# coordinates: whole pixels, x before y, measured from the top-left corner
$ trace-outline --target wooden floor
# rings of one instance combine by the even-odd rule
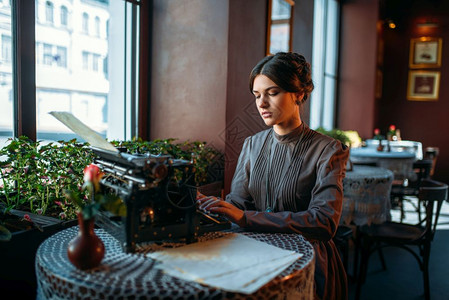
[[[402,249],[390,248],[384,248],[384,254],[387,265],[387,271],[382,269],[378,255],[375,254],[370,257],[368,275],[365,283],[362,287],[360,300],[382,299],[405,300],[411,300],[424,299],[422,273],[415,258],[410,254]],[[442,209],[442,214],[432,246],[430,260],[430,276],[431,300],[449,300],[449,203],[445,202]],[[406,221],[413,223],[415,219],[411,206],[406,205]],[[350,300],[355,298],[356,283],[349,281]],[[392,219],[399,219],[399,211],[392,210]],[[352,271],[352,255],[350,255],[349,270]]]

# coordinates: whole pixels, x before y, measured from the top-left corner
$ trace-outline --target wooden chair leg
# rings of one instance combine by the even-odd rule
[[[402,196],[400,196],[398,202],[398,204],[400,208],[400,223],[402,223],[405,218],[404,204],[404,200]]]
[[[358,276],[356,289],[355,300],[359,300],[361,295],[361,288],[362,286],[365,282],[367,275],[368,268],[368,264],[370,253],[371,243],[363,241],[362,240],[361,251],[361,255],[360,268],[358,272]]]
[[[430,289],[429,272],[429,268],[430,248],[430,244],[424,246],[423,260],[422,269],[423,275],[424,291],[424,295],[426,300],[430,300]]]
[[[385,259],[383,253],[382,248],[380,248],[378,249],[378,253],[381,263],[381,264],[383,268],[383,270],[386,270],[387,269]]]
[[[354,239],[354,252],[353,271],[353,278],[357,280],[358,272],[359,258],[359,254],[361,250],[361,245],[359,228],[357,225],[356,228]]]

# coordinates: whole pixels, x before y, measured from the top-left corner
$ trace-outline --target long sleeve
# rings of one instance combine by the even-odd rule
[[[310,202],[307,210],[294,212],[292,211],[271,212],[245,211],[246,223],[246,229],[270,232],[281,232],[300,233],[309,239],[314,240],[326,241],[331,239],[335,232],[338,226],[342,208],[343,194],[342,181],[345,175],[345,167],[349,154],[349,150],[339,142],[331,141],[324,147],[315,164],[316,178],[313,189],[311,191]]]
[[[231,189],[230,193],[226,197],[226,201],[243,210],[254,210],[255,208],[253,200],[248,189],[249,180],[250,176],[250,156],[249,154],[251,150],[251,136],[245,139],[238,161],[234,175],[232,180]]]

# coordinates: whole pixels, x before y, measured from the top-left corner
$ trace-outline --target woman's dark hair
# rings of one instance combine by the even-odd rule
[[[288,92],[297,93],[304,93],[304,96],[301,102],[306,101],[314,87],[311,76],[311,70],[310,65],[306,60],[303,55],[291,52],[280,52],[273,55],[271,55],[264,58],[254,67],[250,75],[249,82],[250,92],[253,93],[253,86],[256,76],[260,75],[264,75],[266,76],[282,89]]]

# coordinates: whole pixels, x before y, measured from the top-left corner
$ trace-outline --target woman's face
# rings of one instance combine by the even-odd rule
[[[288,133],[299,126],[301,123],[299,112],[299,105],[296,103],[297,99],[301,100],[303,96],[299,93],[293,93],[284,91],[265,75],[259,75],[255,77],[253,85],[253,93],[255,97],[258,110],[262,118],[267,126],[273,126],[275,131],[279,134],[284,134]]]

